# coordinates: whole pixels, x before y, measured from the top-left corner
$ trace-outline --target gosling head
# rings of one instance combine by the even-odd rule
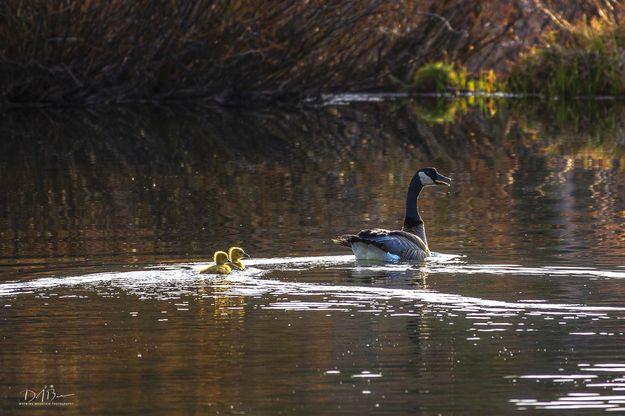
[[[242,248],[238,247],[231,247],[229,250],[228,254],[230,259],[230,261],[237,261],[241,259],[242,258],[248,258],[250,257]]]
[[[220,266],[226,264],[228,261],[228,253],[227,253],[223,251],[215,251],[213,259],[216,265]]]
[[[451,179],[438,173],[436,169],[431,167],[420,169],[417,173],[419,180],[423,186],[438,185],[442,185],[451,186]]]

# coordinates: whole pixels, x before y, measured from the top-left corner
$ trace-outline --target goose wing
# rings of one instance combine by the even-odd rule
[[[397,255],[403,260],[421,260],[430,255],[428,248],[421,238],[406,231],[378,229],[362,230],[356,235],[348,235],[342,236],[334,241],[338,244],[350,246],[352,243],[361,242],[375,246],[389,253]]]

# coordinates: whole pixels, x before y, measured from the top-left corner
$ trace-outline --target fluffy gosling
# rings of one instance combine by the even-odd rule
[[[221,251],[215,251],[213,258],[215,265],[207,266],[199,270],[199,273],[206,274],[218,274],[225,275],[230,274],[232,270],[230,265],[227,263],[229,262],[228,253]]]
[[[236,269],[241,271],[245,269],[245,267],[241,260],[243,258],[248,258],[250,257],[242,248],[238,247],[231,247],[228,252],[229,261],[228,263],[232,269]]]

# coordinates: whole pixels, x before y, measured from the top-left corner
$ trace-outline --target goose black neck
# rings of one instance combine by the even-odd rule
[[[423,187],[417,175],[415,175],[412,180],[409,187],[407,194],[406,201],[406,210],[404,223],[404,227],[411,228],[423,224],[423,222],[418,211],[418,197]]]

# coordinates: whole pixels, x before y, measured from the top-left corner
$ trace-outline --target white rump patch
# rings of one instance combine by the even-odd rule
[[[423,172],[419,172],[419,178],[423,186],[431,185],[435,185],[434,181],[426,174]]]
[[[386,252],[379,248],[372,245],[360,242],[352,243],[351,247],[357,260],[369,260],[385,262],[396,262],[400,260],[400,256],[390,253]]]

